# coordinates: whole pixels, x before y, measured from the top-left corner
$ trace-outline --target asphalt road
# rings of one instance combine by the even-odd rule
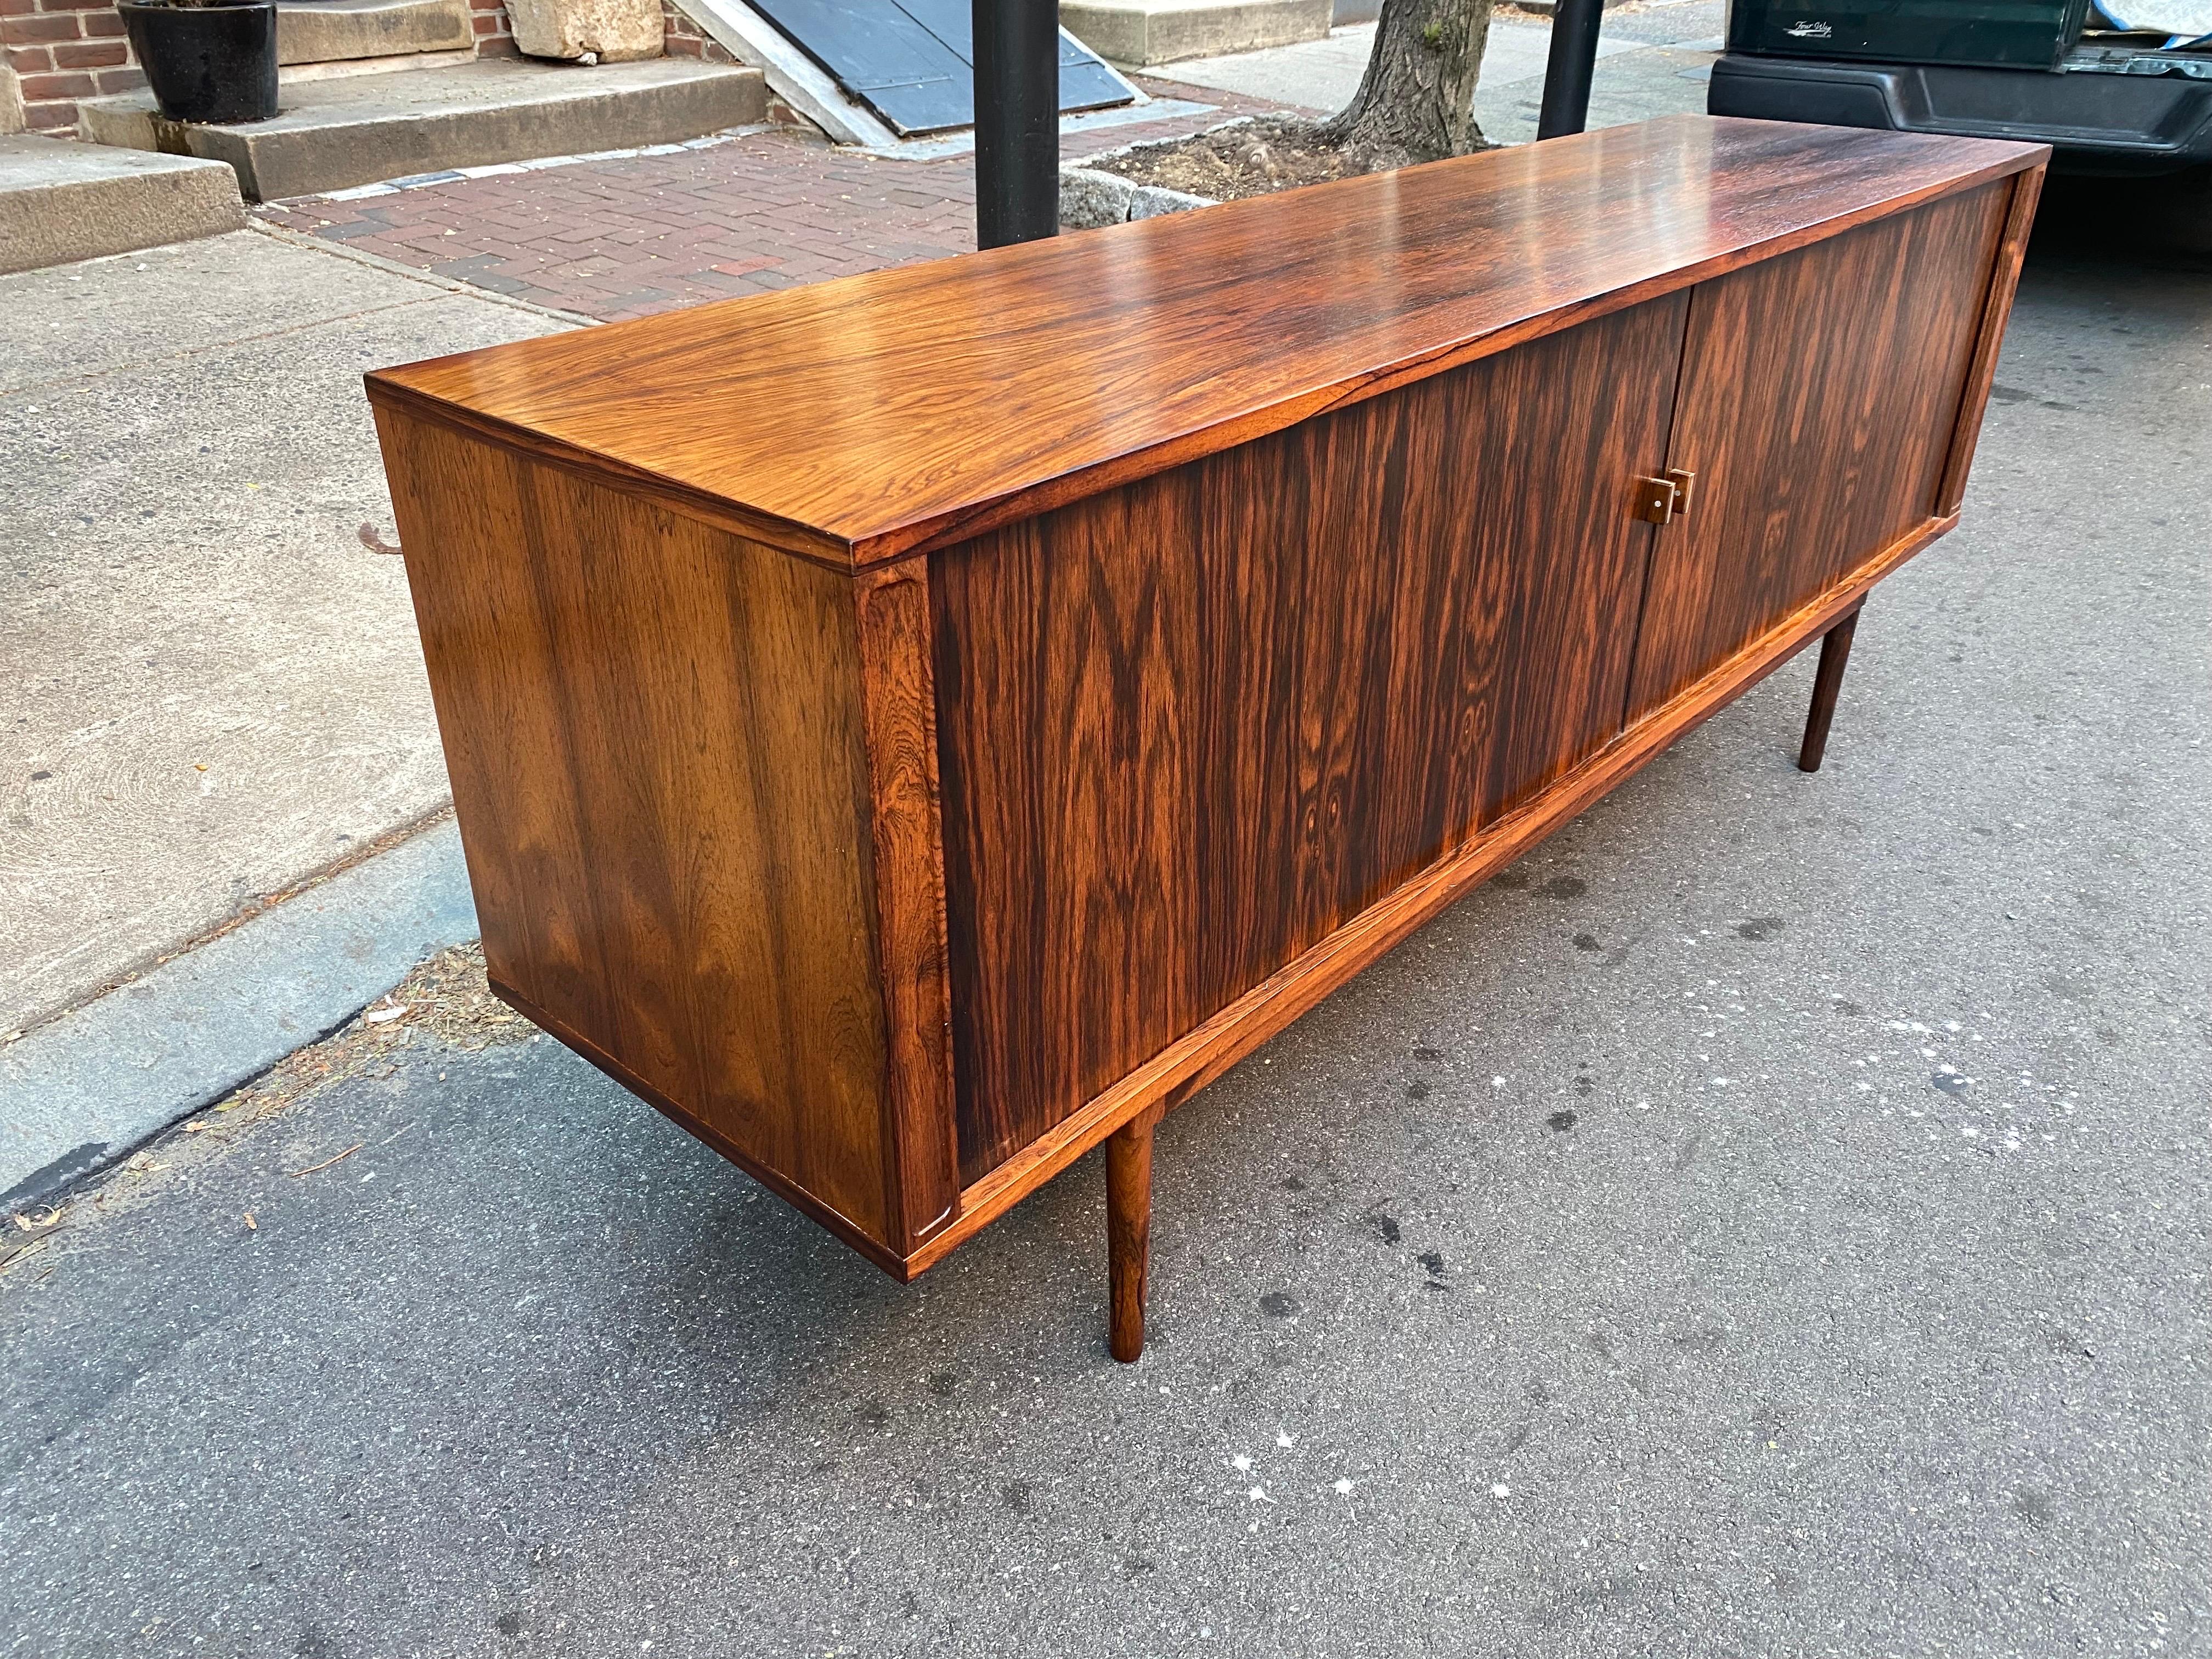
[[[2039,254],[2025,286],[1962,528],[1879,592],[1864,617],[1826,770],[1804,777],[1790,759],[1812,669],[1794,664],[1168,1121],[1158,1155],[1152,1348],[1133,1370],[1104,1355],[1101,1174],[1088,1161],[915,1286],[898,1287],[546,1040],[465,1054],[429,1044],[331,1085],[229,1153],[138,1179],[1,1277],[0,1653],[31,1655],[2168,1655],[2212,1652],[2212,1146],[2208,1136],[2212,839],[2212,276]]]

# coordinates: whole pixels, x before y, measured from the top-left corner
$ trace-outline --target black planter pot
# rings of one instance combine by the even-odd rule
[[[278,65],[275,0],[221,0],[191,5],[148,3],[146,0],[117,0],[131,43],[146,76],[161,114],[173,120],[198,123],[246,123],[273,117],[278,111]]]

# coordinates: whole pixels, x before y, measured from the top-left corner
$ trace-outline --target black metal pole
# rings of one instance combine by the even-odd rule
[[[1537,136],[1539,140],[1582,132],[1586,127],[1595,61],[1602,19],[1603,0],[1556,0]],[[976,0],[979,17],[986,0]]]
[[[977,232],[979,246],[988,248],[1056,235],[1058,228],[1058,0],[972,0]]]

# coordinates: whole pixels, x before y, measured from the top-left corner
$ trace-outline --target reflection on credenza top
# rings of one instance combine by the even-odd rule
[[[1287,427],[1314,413],[1793,247],[1877,216],[2039,165],[2044,146],[1684,115],[1091,232],[453,356],[370,375],[371,397],[572,461],[774,545],[843,568],[939,545]]]

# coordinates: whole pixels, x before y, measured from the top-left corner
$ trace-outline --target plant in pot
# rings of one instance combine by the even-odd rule
[[[278,112],[278,67],[276,0],[117,0],[131,42],[162,116],[179,122],[232,123],[266,119]]]

